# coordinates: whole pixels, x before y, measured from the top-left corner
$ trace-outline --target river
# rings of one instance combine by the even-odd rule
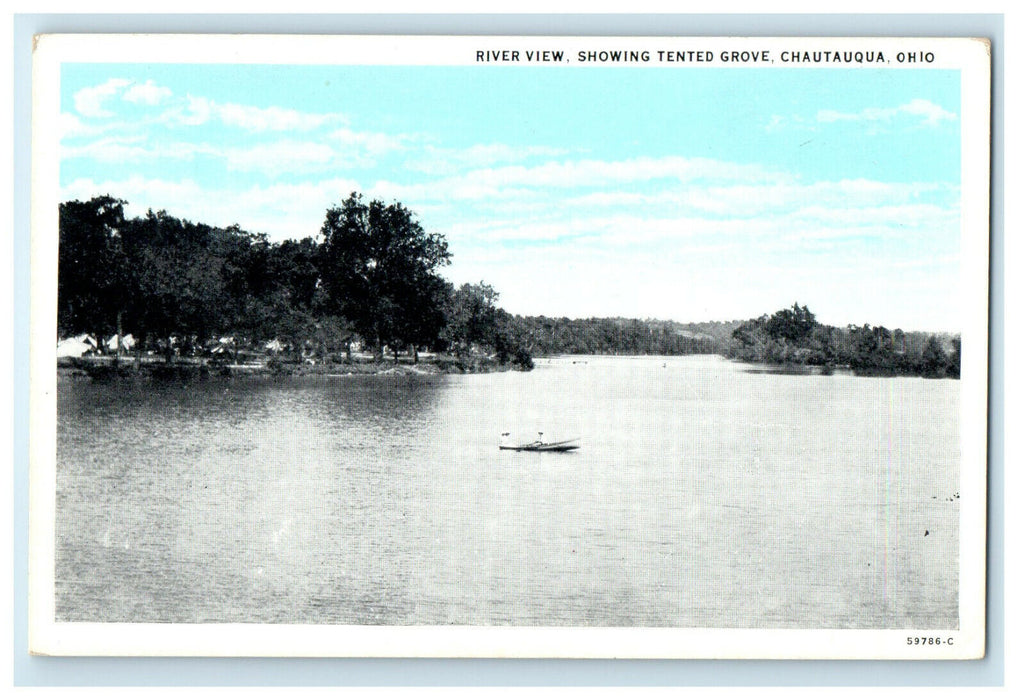
[[[472,375],[376,376],[208,379],[184,384],[136,379],[106,382],[61,376],[58,383],[56,611],[58,621],[628,626],[941,629],[958,627],[959,384],[956,380],[780,375],[708,355],[670,358],[574,357],[540,359],[535,371]],[[531,441],[543,430],[545,441],[579,437],[580,450],[564,454],[499,452],[500,434]]]

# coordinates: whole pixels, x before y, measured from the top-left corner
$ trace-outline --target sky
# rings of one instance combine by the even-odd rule
[[[881,325],[908,330],[958,331],[960,227],[960,85],[957,71],[927,70],[630,67],[198,65],[73,63],[61,69],[60,200],[110,194],[126,201],[129,216],[162,209],[175,216],[220,227],[234,224],[277,240],[318,236],[326,211],[355,192],[410,208],[426,230],[446,236],[453,262],[441,272],[455,284],[484,281],[500,292],[499,304],[512,313],[572,317],[617,316],[695,321],[747,319],[801,302],[824,323]]]

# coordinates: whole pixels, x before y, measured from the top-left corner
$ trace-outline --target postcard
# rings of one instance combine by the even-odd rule
[[[990,56],[986,39],[945,38],[131,35],[38,35],[33,64],[29,650],[45,655],[833,659],[973,659],[985,655]]]

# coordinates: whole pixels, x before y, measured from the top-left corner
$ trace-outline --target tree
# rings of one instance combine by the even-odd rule
[[[921,371],[924,376],[931,377],[941,377],[945,376],[947,372],[948,360],[940,341],[935,335],[930,335],[923,350],[921,360]]]
[[[166,339],[167,356],[170,361],[172,336],[179,335],[187,344],[194,338],[200,342],[228,326],[231,307],[229,291],[224,276],[225,263],[231,253],[228,243],[234,235],[230,230],[220,229],[175,218],[164,211],[154,212],[150,209],[145,217],[126,222],[123,238],[123,246],[133,274],[130,313],[132,327],[144,334]]]
[[[515,318],[503,309],[499,308],[496,313],[496,327],[494,341],[494,345],[500,363],[504,364],[509,362],[523,370],[528,371],[534,368],[534,363],[527,343],[528,333],[524,328],[519,318]]]
[[[433,325],[440,332],[441,325],[429,322],[438,318],[434,305],[440,301],[443,282],[437,274],[438,268],[449,263],[451,257],[443,236],[425,232],[409,210],[397,203],[386,205],[377,199],[366,203],[360,195],[353,193],[341,205],[328,210],[321,232],[324,238],[320,258],[320,269],[328,304],[332,311],[350,320],[357,332],[375,348],[375,354],[380,358],[384,343],[395,345],[424,344]]]
[[[534,367],[527,340],[532,334],[524,319],[514,317],[497,306],[498,294],[492,287],[482,281],[478,284],[465,284],[452,293],[448,308],[448,317],[444,335],[451,349],[461,357],[468,355],[474,346],[485,351],[493,351],[502,365],[510,363],[527,371]]]
[[[128,269],[121,243],[121,237],[125,222],[123,208],[125,202],[106,195],[83,202],[76,200],[60,204],[59,211],[58,294],[58,331],[61,336],[79,333],[93,333],[100,348],[106,336],[118,330],[119,320],[125,298],[128,294]]]
[[[497,319],[498,309],[496,305],[498,293],[490,286],[482,282],[478,284],[464,284],[452,294],[449,309],[446,336],[452,346],[458,354],[465,354],[473,344],[493,346],[497,329]]]
[[[292,350],[296,360],[301,360],[304,346],[318,334],[318,317],[323,301],[319,286],[318,257],[318,246],[310,237],[299,241],[288,240],[270,247],[267,252],[266,274],[261,301],[268,312],[260,331],[261,339],[281,338],[287,341]]]
[[[225,287],[226,303],[223,312],[224,319],[223,333],[233,337],[236,362],[238,358],[238,351],[252,341],[272,337],[274,332],[268,332],[268,328],[272,325],[274,313],[268,300],[275,285],[270,259],[273,247],[264,234],[250,234],[233,225],[226,229],[226,243],[229,249],[222,266],[222,274]]]
[[[778,311],[766,322],[765,328],[767,333],[773,338],[784,338],[791,342],[799,342],[807,338],[812,332],[816,325],[815,317],[806,306],[801,307],[795,302],[792,308]]]
[[[418,348],[422,347],[440,349],[442,345],[441,337],[446,324],[446,314],[453,291],[451,283],[432,273],[412,283],[408,302],[401,310],[397,310],[395,331],[390,343],[396,351],[401,344],[408,345],[412,352],[414,362],[418,362]]]
[[[812,364],[831,365],[836,362],[836,351],[834,339],[834,327],[818,325],[812,332],[811,341],[811,346],[813,353],[811,360]]]
[[[953,350],[953,354],[950,360],[948,368],[948,375],[954,378],[960,378],[961,366],[961,338],[959,334],[952,340]]]

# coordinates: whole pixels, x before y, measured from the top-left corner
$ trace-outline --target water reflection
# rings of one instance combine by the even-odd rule
[[[836,374],[852,376],[853,372],[849,369],[826,366],[804,365],[749,365],[743,367],[743,371],[750,374],[772,374],[790,376],[809,376],[814,375],[831,376]]]

